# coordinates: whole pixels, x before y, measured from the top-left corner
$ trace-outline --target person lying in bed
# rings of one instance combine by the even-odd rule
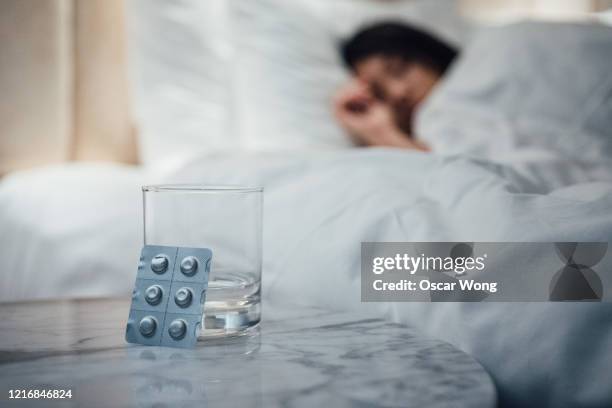
[[[428,147],[413,134],[413,120],[415,111],[441,79],[457,55],[457,51],[450,45],[428,33],[401,23],[385,22],[370,26],[358,32],[342,44],[340,50],[342,59],[353,74],[351,81],[339,90],[334,100],[334,115],[359,145],[396,147],[428,151]]]

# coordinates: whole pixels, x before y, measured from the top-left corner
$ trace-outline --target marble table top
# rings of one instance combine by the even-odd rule
[[[159,407],[192,406],[215,407],[410,407],[495,407],[496,395],[491,379],[480,365],[468,355],[443,342],[422,337],[410,327],[389,323],[378,317],[349,313],[332,313],[319,309],[292,307],[279,308],[265,303],[262,325],[249,336],[203,341],[193,350],[138,346],[125,343],[123,335],[130,299],[98,299],[0,304],[0,406],[150,406]],[[72,400],[9,400],[9,389],[71,389]]]

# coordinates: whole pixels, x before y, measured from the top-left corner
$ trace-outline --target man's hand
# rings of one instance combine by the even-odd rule
[[[358,80],[354,80],[339,90],[334,101],[334,113],[341,125],[345,128],[358,144],[369,146],[385,146],[424,150],[428,150],[426,146],[421,143],[410,138],[410,136],[403,133],[396,124],[392,110],[388,105],[374,98],[366,85]]]

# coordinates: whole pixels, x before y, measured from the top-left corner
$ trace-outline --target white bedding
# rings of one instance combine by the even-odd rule
[[[291,0],[183,0],[179,2],[160,0],[137,0],[128,2],[127,7],[134,103],[139,133],[140,157],[143,163],[167,167],[202,153],[248,150],[271,151],[314,149],[342,149],[350,146],[350,139],[333,120],[329,106],[334,92],[348,77],[337,51],[338,43],[358,27],[375,19],[397,19],[424,27],[455,43],[462,43],[469,35],[471,26],[458,14],[458,0]]]
[[[516,241],[609,240],[612,229],[612,183],[586,183],[558,189],[548,194],[523,193],[523,183],[507,168],[456,157],[447,157],[373,148],[319,156],[210,158],[193,163],[165,181],[251,183],[265,184],[264,275],[264,299],[279,308],[284,302],[297,302],[340,309],[366,308],[379,311],[391,319],[415,325],[428,334],[445,339],[475,355],[495,377],[502,400],[519,404],[536,401],[551,402],[556,407],[572,401],[582,403],[612,401],[611,389],[606,386],[612,364],[611,304],[360,304],[359,242],[363,241],[466,240]],[[0,299],[11,300],[37,297],[127,295],[132,287],[140,242],[140,198],[138,185],[145,181],[143,175],[126,168],[77,167],[15,175],[0,183],[0,227],[5,237],[0,255],[3,260]],[[603,291],[612,290],[609,280]],[[540,392],[544,382],[548,393]]]
[[[133,282],[132,266],[138,261],[139,243],[142,221],[138,215],[141,207],[139,187],[145,180],[139,168],[110,164],[94,164],[80,163],[36,169],[9,174],[0,181],[0,229],[3,237],[0,253],[4,261],[1,266],[0,301],[79,296],[99,296],[117,293],[126,294]]]
[[[60,166],[9,175],[0,185],[0,226],[6,239],[2,251],[4,277],[0,286],[0,299],[7,300],[64,296],[123,294],[128,293],[141,239],[141,185],[151,181],[214,184],[262,184],[265,188],[264,268],[266,272],[266,294],[273,297],[294,296],[285,285],[306,290],[312,273],[291,272],[303,264],[321,270],[327,265],[341,272],[328,277],[344,280],[348,275],[358,283],[359,243],[363,241],[569,241],[608,240],[612,231],[612,182],[587,182],[556,189],[551,192],[535,192],[533,183],[507,166],[456,156],[432,155],[392,149],[360,149],[326,154],[319,153],[211,156],[195,160],[176,173],[162,177],[149,175],[138,169],[126,166],[85,164]],[[345,298],[330,297],[325,303],[338,301],[338,308],[345,304]],[[277,280],[282,283],[282,290],[276,291]],[[320,292],[315,288],[308,300]]]
[[[75,165],[11,174],[0,182],[0,230],[4,236],[0,250],[3,261],[0,300],[63,296],[126,295],[131,289],[141,240],[140,185],[146,182],[263,184],[265,189],[263,300],[278,307],[285,302],[298,302],[340,309],[374,309],[394,320],[415,325],[426,333],[450,341],[478,358],[494,377],[503,404],[526,406],[612,406],[612,352],[612,304],[454,304],[403,303],[369,304],[360,303],[360,241],[609,241],[612,236],[612,173],[606,148],[612,139],[608,129],[612,87],[606,88],[607,70],[591,66],[589,81],[597,74],[602,76],[599,87],[601,104],[588,106],[592,115],[564,134],[563,150],[539,146],[540,136],[552,137],[551,126],[528,122],[535,143],[508,144],[503,156],[488,148],[487,142],[499,128],[511,139],[519,133],[525,143],[525,132],[513,133],[511,123],[492,92],[465,96],[471,110],[457,114],[458,96],[456,83],[480,75],[476,67],[459,66],[421,114],[421,126],[430,142],[439,141],[440,151],[451,142],[446,131],[465,136],[471,146],[482,145],[480,158],[473,158],[475,151],[428,154],[388,149],[359,149],[326,153],[203,156],[183,165],[179,171],[161,176],[121,166]],[[490,112],[493,105],[501,126],[486,128],[491,122],[478,119],[482,112]],[[554,110],[555,88],[548,87],[548,107]],[[605,294],[612,290],[609,270],[603,281]],[[587,146],[572,157],[565,152]],[[598,28],[594,38],[602,42]],[[442,109],[444,101],[452,105]]]

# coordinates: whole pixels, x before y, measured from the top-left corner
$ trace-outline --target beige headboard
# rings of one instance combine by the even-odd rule
[[[0,6],[0,88],[2,95],[0,102],[0,175],[12,170],[54,163],[75,160],[109,160],[136,164],[136,141],[130,116],[126,66],[124,8],[123,0],[1,0]]]

